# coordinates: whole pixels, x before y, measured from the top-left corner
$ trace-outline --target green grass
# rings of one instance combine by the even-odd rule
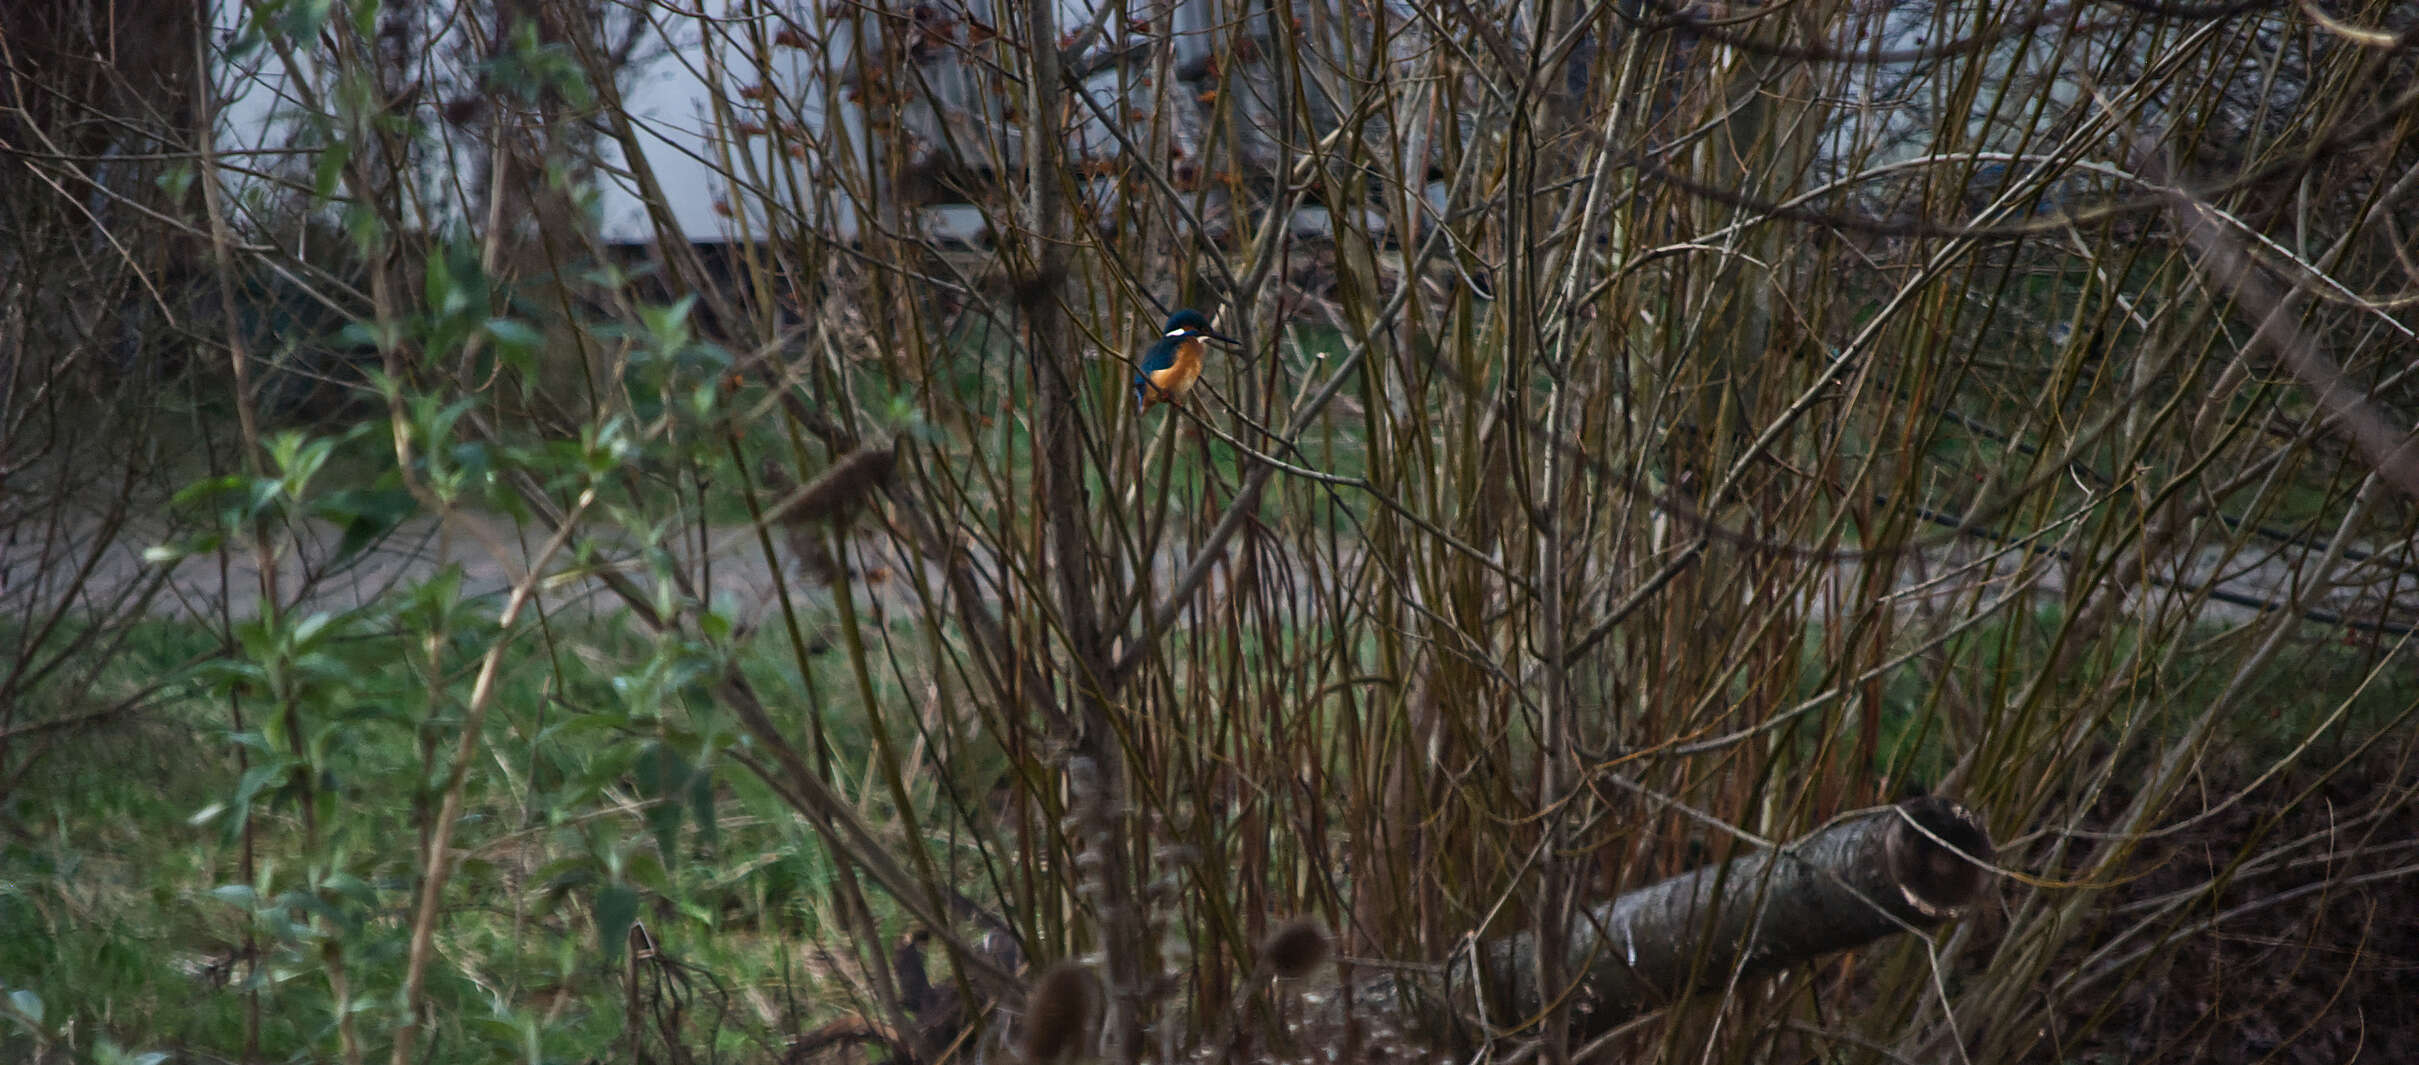
[[[2380,645],[2313,627],[2250,677],[2220,738],[2225,759],[2257,766],[2292,756],[2303,741],[2316,737],[2314,757],[2324,761],[2341,755],[2350,741],[2384,733],[2419,706],[2419,679],[2393,670],[2378,671]],[[1957,691],[1984,703],[2010,701],[2037,675],[2049,652],[2048,639],[2066,623],[2062,607],[2045,602],[2032,609],[2004,612],[1949,640],[1920,662],[1901,667],[1883,679],[1874,773],[1915,782],[1935,781],[1958,758],[1942,718],[1943,689],[1925,663],[1936,663],[1955,677]],[[2129,620],[2117,620],[2093,641],[2092,654],[2076,668],[2055,677],[2045,697],[2055,704],[2083,704],[2112,683],[2125,692],[2122,715],[2098,720],[2089,740],[2111,745],[2131,728],[2142,732],[2137,750],[2153,751],[2185,735],[2196,718],[2223,692],[2248,653],[2242,632],[2218,622],[2201,622],[2170,638],[2173,652],[2155,673],[2114,677],[2100,664],[2128,660],[2135,645],[2162,637]],[[1809,629],[1797,698],[1811,698],[1822,675],[1820,627]],[[1801,734],[1796,745],[1803,756],[1813,757],[1819,737]]]
[[[340,957],[356,999],[390,1003],[400,986],[417,883],[420,830],[451,750],[469,658],[449,659],[439,700],[428,700],[406,644],[366,618],[327,653],[347,671],[345,685],[296,681],[298,714],[317,776],[277,775],[244,797],[245,772],[276,762],[293,740],[265,699],[246,699],[244,729],[234,729],[229,699],[209,691],[212,668],[183,668],[219,639],[199,626],[145,622],[89,687],[106,696],[173,674],[172,683],[133,713],[56,737],[5,796],[10,835],[0,857],[0,984],[40,996],[52,1037],[106,1034],[122,1045],[240,1056],[255,1006],[263,1060],[328,1059],[337,1051],[329,961]],[[808,1020],[739,1007],[751,1002],[830,1002],[792,962],[797,941],[828,942],[831,865],[820,846],[765,786],[720,756],[730,729],[678,679],[701,649],[640,638],[598,622],[524,634],[507,656],[456,842],[462,857],[447,896],[430,983],[435,1061],[485,1059],[475,1046],[536,1046],[540,1060],[614,1059],[627,1035],[626,956],[599,923],[637,917],[705,997],[730,1009],[706,1027],[708,1001],[693,1002],[685,1040],[761,1047]],[[858,764],[867,746],[853,693],[834,691],[824,723],[844,764]],[[754,676],[778,675],[788,648],[766,636],[737,649]],[[36,691],[20,721],[64,712],[59,693]],[[361,1040],[382,1046],[387,1012],[366,1011]],[[460,651],[476,649],[478,625],[462,625]],[[887,681],[876,692],[894,706],[911,704]],[[251,810],[249,843],[230,810]]]

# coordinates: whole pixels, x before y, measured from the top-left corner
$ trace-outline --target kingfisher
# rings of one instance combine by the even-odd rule
[[[1237,342],[1212,330],[1208,318],[1196,309],[1179,309],[1168,318],[1161,334],[1147,350],[1139,363],[1133,384],[1138,410],[1146,410],[1155,403],[1181,401],[1200,376],[1206,341],[1216,341],[1231,345]]]

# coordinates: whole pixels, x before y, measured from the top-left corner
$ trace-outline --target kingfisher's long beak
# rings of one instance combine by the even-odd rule
[[[1204,339],[1221,343],[1233,347],[1240,348],[1241,344],[1238,340],[1212,331],[1204,330],[1201,334]]]

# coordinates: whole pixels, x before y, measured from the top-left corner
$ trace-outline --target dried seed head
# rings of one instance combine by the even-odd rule
[[[1290,920],[1281,925],[1263,942],[1262,953],[1275,975],[1286,978],[1301,978],[1309,975],[1328,960],[1331,947],[1331,938],[1326,928],[1314,918],[1303,917]]]
[[[1042,1063],[1059,1061],[1073,1053],[1088,1039],[1094,1011],[1094,983],[1090,972],[1072,959],[1056,962],[1036,981],[1028,995],[1026,1005],[1024,1051],[1028,1062]]]

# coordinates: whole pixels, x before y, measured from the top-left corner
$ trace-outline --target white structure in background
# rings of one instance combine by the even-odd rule
[[[678,7],[608,6],[609,36],[630,32],[635,43],[617,87],[672,219],[689,241],[719,242],[762,231],[762,219],[734,218],[721,205],[756,208],[750,197],[734,195],[731,169],[771,175],[779,165],[804,173],[799,163],[775,157],[758,137],[724,141],[713,108],[758,82],[754,40],[772,40],[782,26],[805,25],[824,16],[817,0],[698,0]],[[262,191],[265,183],[244,171],[266,171],[293,155],[301,109],[285,64],[272,50],[247,43],[245,0],[210,0],[222,107],[217,124],[217,150],[235,168],[228,179],[233,192]],[[446,101],[474,94],[478,59],[466,27],[496,25],[493,0],[437,0],[426,4],[389,6],[418,19],[411,63],[425,88],[415,106],[435,115]],[[433,120],[423,124],[445,143],[421,156],[430,161],[416,177],[438,223],[461,219],[484,163],[480,140]],[[602,235],[613,243],[642,243],[658,236],[618,140],[599,137],[599,212]],[[830,108],[812,65],[819,57],[799,48],[774,48],[763,59],[773,75],[766,81],[813,124],[836,115],[853,129],[861,117],[854,103]],[[1180,59],[1208,49],[1206,17],[1189,4],[1178,13]],[[981,224],[971,211],[944,209],[934,221],[945,233],[970,234]],[[1069,27],[1090,24],[1097,10],[1092,0],[1059,0],[1060,16]],[[817,220],[844,238],[854,233],[853,217]],[[308,182],[308,162],[283,172]],[[846,61],[843,48],[826,58],[835,70]],[[761,187],[787,189],[791,183],[769,179]],[[752,165],[735,158],[738,151],[753,153]]]
[[[746,0],[702,0],[688,15],[650,18],[618,86],[672,217],[685,237],[695,241],[722,241],[734,237],[737,224],[714,207],[729,197],[728,180],[714,160],[723,158],[726,147],[716,135],[711,107],[718,91],[726,96],[755,79],[726,74],[715,86],[703,35],[710,23],[731,29]],[[267,168],[240,160],[278,160],[295,140],[297,107],[287,68],[272,50],[242,47],[247,10],[242,0],[213,0],[214,39],[222,45],[216,77],[224,100],[216,131],[219,151],[240,167]],[[474,92],[475,63],[465,27],[473,22],[494,26],[493,4],[482,0],[456,0],[420,6],[419,75],[428,87],[417,106],[437,110],[446,101]],[[601,137],[599,191],[602,234],[609,242],[634,243],[655,239],[654,226],[632,183],[614,172],[627,163],[618,142]],[[418,175],[432,205],[451,209],[446,221],[461,217],[470,175],[483,168],[478,138],[444,131],[444,122],[427,122],[447,143],[423,158],[447,161],[445,169]],[[771,59],[794,66],[784,92],[808,92],[804,54],[780,49]],[[616,6],[607,17],[623,21],[656,11]],[[233,180],[239,190],[253,183],[239,176]]]
[[[773,41],[784,27],[816,29],[830,0],[685,0],[680,3],[601,5],[610,36],[628,33],[634,46],[617,85],[667,209],[683,237],[713,243],[764,232],[761,201],[735,192],[731,171],[766,176],[749,186],[786,196],[793,187],[815,193],[805,165],[774,154],[765,138],[722,139],[714,113],[759,82],[755,41]],[[2008,89],[2039,88],[2051,111],[2035,126],[2052,129],[2059,112],[2088,100],[2077,79],[2088,70],[2105,79],[2128,68],[2118,51],[2149,55],[2194,24],[2186,19],[2146,35],[2025,23],[1987,0],[1889,0],[1838,25],[1841,48],[1877,48],[1900,58],[1846,62],[1835,72],[1838,103],[1812,180],[1832,180],[1928,154],[1940,105],[1937,59],[1921,52],[1980,34]],[[219,146],[231,159],[267,170],[291,142],[286,73],[272,52],[223,50],[219,77],[227,104],[218,124]],[[466,27],[495,25],[495,0],[394,0],[387,9],[418,20],[413,62],[428,90],[414,106],[433,116],[447,100],[471,96],[477,63]],[[1087,81],[1095,102],[1069,136],[1078,156],[1119,143],[1094,115],[1124,115],[1126,123],[1164,123],[1181,145],[1200,136],[1202,121],[1189,92],[1120,99],[1118,70],[1106,63]],[[947,100],[959,137],[1012,151],[1018,131],[971,65],[945,50],[918,63],[922,80]],[[768,49],[766,86],[813,127],[836,117],[853,130],[861,117],[853,102],[828,102],[812,64],[846,65],[843,45],[827,56],[788,46]],[[1219,17],[1249,0],[1165,0],[1132,4],[1130,15],[1155,18],[1173,3],[1173,64],[1197,63],[1220,41],[1252,32],[1258,19]],[[478,136],[429,120],[443,150],[424,151],[419,183],[433,209],[460,215],[484,169]],[[599,137],[600,226],[613,243],[645,242],[658,235],[635,186],[618,174],[628,162],[618,141]],[[2244,68],[2215,107],[2231,126],[2289,120],[2301,86],[2293,66],[2267,78],[2243,56]],[[1306,0],[1288,10],[1309,14],[1303,47],[1336,55],[1370,47],[1360,0]],[[1086,54],[1151,47],[1135,25],[1095,17],[1102,0],[1057,0],[1062,26],[1105,28]],[[1295,112],[1246,77],[1227,87],[1259,111],[1243,118],[1245,153],[1275,151],[1272,139],[1248,135],[1255,122],[1292,123]],[[1982,144],[1971,160],[1974,191],[1997,191],[2033,167],[2003,155],[2017,144]],[[1305,64],[1306,104],[1330,114],[1352,91],[1317,62]],[[1416,48],[1431,25],[1405,0],[1384,0],[1397,30],[1389,49]],[[988,19],[993,0],[878,0],[902,18],[967,8]],[[240,41],[245,0],[210,0],[220,42]],[[930,217],[939,235],[970,236],[981,224],[972,209],[940,208]],[[1566,55],[1564,76],[1579,82],[1609,49],[1594,43]],[[827,233],[853,235],[853,217],[816,217],[815,211],[847,212],[810,203],[790,205]],[[2026,124],[1996,120],[1978,103],[1973,131],[2005,137]],[[2169,117],[2150,99],[2139,117],[2154,124]],[[1312,209],[1295,223],[1319,229],[1325,212]],[[937,133],[938,117],[925,113],[921,133]]]

